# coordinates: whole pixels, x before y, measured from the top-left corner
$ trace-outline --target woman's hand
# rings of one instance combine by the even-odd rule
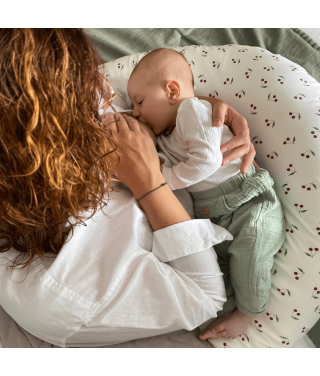
[[[256,162],[254,159],[253,163],[256,169],[259,169],[260,167]]]
[[[117,178],[128,186],[136,198],[138,199],[158,187],[165,182],[159,168],[159,159],[154,142],[151,135],[146,130],[144,125],[128,115],[113,114],[109,113],[104,116],[103,122],[111,129],[113,138],[120,154],[120,162],[114,170]],[[166,185],[146,196],[139,202],[141,208],[146,215],[153,230],[156,231],[175,224],[190,220],[190,217],[184,208],[167,185]]]
[[[224,101],[216,98],[198,97],[211,103],[212,107],[213,126],[219,127],[225,124],[229,125],[235,136],[220,147],[221,152],[223,153],[229,150],[233,150],[228,155],[223,158],[222,165],[224,165],[242,156],[243,156],[243,161],[239,171],[243,174],[245,174],[250,166],[253,162],[256,152],[250,138],[250,133],[246,119]]]
[[[137,120],[125,114],[123,115],[117,113],[115,114],[107,114],[104,118],[104,123],[112,132],[112,136],[117,146],[117,150],[120,156],[120,163],[114,169],[114,173],[119,180],[128,186],[136,198],[140,197],[165,182],[159,167],[159,158],[155,147],[154,142],[148,132],[141,126]]]

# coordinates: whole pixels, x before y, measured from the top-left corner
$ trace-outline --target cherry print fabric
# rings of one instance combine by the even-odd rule
[[[175,49],[186,57],[193,72],[195,84],[195,95],[220,98],[236,109],[248,122],[251,138],[256,150],[256,162],[268,171],[275,182],[274,188],[281,201],[286,221],[286,240],[276,255],[274,264],[271,270],[272,285],[266,311],[253,320],[246,333],[233,340],[221,339],[209,340],[213,346],[224,348],[291,347],[310,330],[320,317],[320,200],[319,196],[320,182],[320,85],[304,68],[289,60],[259,47],[233,45],[215,46],[211,47],[194,45]],[[141,53],[123,57],[104,65],[106,76],[128,79],[133,68],[146,53]]]

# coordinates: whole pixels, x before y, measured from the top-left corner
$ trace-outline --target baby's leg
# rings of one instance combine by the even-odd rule
[[[245,334],[247,327],[254,318],[265,310],[268,300],[271,283],[271,278],[270,271],[272,267],[274,255],[281,246],[285,237],[285,227],[280,204],[275,200],[272,207],[267,205],[270,201],[260,197],[256,197],[236,211],[233,216],[233,222],[228,229],[234,236],[234,239],[230,245],[228,251],[230,258],[229,262],[231,282],[235,292],[235,301],[238,308],[233,311],[223,315],[219,321],[215,320],[210,326],[207,331],[203,332],[199,339],[210,338],[211,334],[215,334],[226,330],[226,338],[234,338],[239,335]]]

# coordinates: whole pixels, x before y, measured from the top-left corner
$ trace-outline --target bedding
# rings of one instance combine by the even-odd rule
[[[275,261],[271,270],[272,282],[267,310],[254,320],[245,334],[234,340],[218,339],[209,341],[215,347],[291,347],[310,330],[319,318],[320,307],[317,301],[320,293],[319,272],[316,262],[319,252],[320,218],[320,202],[317,190],[320,185],[320,145],[318,140],[320,136],[320,85],[305,69],[280,55],[259,47],[230,44],[212,47],[196,45],[174,48],[185,56],[193,72],[195,83],[195,95],[223,98],[247,119],[257,154],[256,158],[259,165],[268,170],[275,183],[274,187],[282,204],[286,220],[287,238],[275,257]],[[122,78],[122,93],[133,68],[146,53],[137,53],[105,64],[105,74],[112,82],[116,76],[120,84]],[[119,88],[114,88],[115,92],[120,92]]]
[[[302,85],[308,85],[308,78],[312,79],[299,65],[306,69],[309,74],[319,81],[320,75],[320,34],[310,34],[312,39],[304,32],[298,29],[147,29],[86,29],[87,33],[97,44],[105,60],[109,61],[118,57],[142,51],[148,51],[155,48],[162,47],[186,46],[194,44],[205,44],[212,45],[216,44],[235,43],[249,45],[255,45],[269,50],[275,54],[280,54],[288,59],[295,61],[292,75],[303,73],[306,83],[299,80]],[[276,289],[273,293],[277,299],[273,306],[281,313],[281,317],[270,310],[269,315],[264,316],[262,323],[259,319],[250,329],[254,335],[239,339],[235,346],[218,339],[217,343],[212,342],[214,347],[260,347],[254,345],[258,335],[264,337],[265,325],[270,330],[270,325],[276,326],[287,320],[292,323],[296,323],[299,330],[293,329],[294,337],[289,338],[284,331],[278,338],[279,331],[269,331],[268,336],[275,340],[275,347],[291,347],[297,339],[306,334],[316,320],[319,315],[319,307],[315,303],[313,309],[305,315],[292,305],[291,296],[303,307],[305,298],[310,297],[309,302],[316,303],[320,285],[315,291],[312,283],[319,282],[319,271],[315,271],[317,256],[316,246],[314,245],[312,250],[290,252],[291,249],[285,247],[280,250],[276,260],[280,267],[272,269],[274,279],[279,277],[279,270],[285,271],[290,282],[301,283],[300,290],[294,290],[296,296],[289,295],[287,290],[284,295]],[[172,333],[165,335],[133,341],[109,347],[211,347],[208,343],[197,340],[196,336],[200,331],[196,329],[192,332],[182,331]],[[2,339],[5,347],[32,347],[29,342],[25,340],[26,333],[22,333],[19,328],[11,329],[16,323],[0,308],[0,348]],[[297,179],[299,172],[307,173],[309,165],[301,166],[302,170],[298,171],[287,171],[288,168],[296,167],[290,162],[286,169],[281,167],[281,173],[277,175],[280,180],[278,188],[284,185],[282,195],[286,197],[295,192],[296,198],[305,193],[315,193],[317,189],[310,185],[300,191],[298,185],[295,186],[298,190],[293,190],[287,182],[281,182],[281,177]],[[310,143],[318,140],[314,138],[315,132],[311,135],[312,123],[319,112],[315,112],[313,117],[294,118],[298,122],[289,124],[288,131],[299,130],[299,127],[306,130],[305,135],[311,136]],[[265,139],[260,138],[260,134],[253,134],[255,124],[251,130],[252,120],[249,124],[251,131],[252,138],[258,137],[253,140],[257,149],[257,161],[263,167],[268,169],[268,164],[276,161],[277,157],[262,162],[263,154],[262,147],[265,147]],[[302,220],[302,216],[311,213],[303,212],[299,218],[307,240],[317,243],[316,228],[311,227]],[[280,113],[279,120],[275,124],[271,122],[264,124],[264,136],[268,137],[267,131],[278,131],[272,135],[272,139],[280,138],[279,127],[282,123]],[[306,269],[296,262],[298,269],[294,271],[289,268],[297,254],[298,260],[314,267],[313,272],[306,273]],[[282,145],[298,147],[298,139],[296,135],[286,135],[284,141],[292,141]],[[301,245],[305,242],[301,233],[297,239],[291,239],[291,243],[296,242]],[[320,108],[320,94],[313,101],[313,106]],[[35,342],[34,347],[51,347],[51,345]],[[245,111],[254,119],[264,114],[249,114],[248,107]],[[271,69],[263,71],[271,75],[276,73]],[[309,152],[309,159],[300,159],[305,162],[310,160],[313,153]],[[283,310],[281,304],[285,303],[291,305]],[[301,210],[291,207],[290,213]],[[290,235],[297,234],[302,229],[295,225],[299,229]],[[299,145],[305,143],[303,134]],[[307,98],[303,97],[295,100],[300,102]],[[319,172],[311,174],[319,178]],[[303,278],[293,273],[302,273]],[[235,67],[238,63],[232,63],[231,68]],[[310,285],[313,289],[311,295],[309,289]],[[288,101],[292,103],[293,99],[288,97]],[[320,222],[317,212],[315,218]],[[261,110],[255,103],[256,110]],[[288,132],[282,130],[281,135]],[[304,101],[299,105],[303,108]],[[288,155],[293,151],[289,149]],[[264,81],[269,81],[264,76]],[[205,56],[202,60],[208,60]],[[280,298],[286,300],[281,302]],[[312,120],[308,124],[308,119]],[[288,313],[293,313],[289,317]],[[319,39],[315,39],[318,35]]]
[[[140,28],[132,29],[125,28],[115,29],[89,28],[84,30],[97,46],[106,63],[121,57],[162,47],[180,47],[194,45],[205,45],[209,46],[231,44],[257,46],[283,56],[288,59],[293,61],[307,70],[309,74],[315,78],[319,83],[320,79],[320,35],[313,30],[311,37],[300,29],[294,28],[183,28],[156,29]],[[311,38],[319,35],[318,44]]]

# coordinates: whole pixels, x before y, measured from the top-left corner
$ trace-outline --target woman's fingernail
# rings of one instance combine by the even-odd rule
[[[218,118],[217,118],[213,120],[213,124],[216,125],[217,125],[222,121]]]
[[[226,148],[221,149],[221,153],[223,153],[227,151],[229,149],[225,147]]]
[[[223,166],[224,166],[230,162],[231,161],[227,160],[223,162]]]

